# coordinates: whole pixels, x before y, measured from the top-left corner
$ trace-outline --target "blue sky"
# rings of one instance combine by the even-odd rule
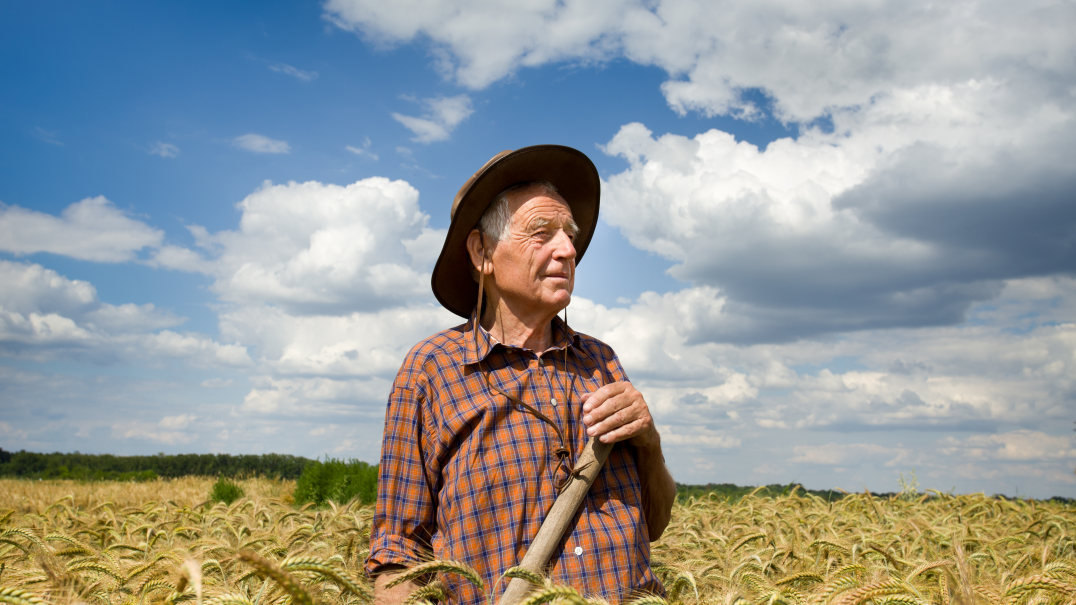
[[[0,444],[8,449],[133,453],[205,451],[286,453],[377,459],[387,386],[409,345],[455,321],[432,300],[427,283],[456,188],[497,151],[546,142],[575,146],[593,158],[603,179],[602,223],[580,271],[571,322],[612,344],[655,410],[673,475],[682,482],[787,483],[887,492],[914,468],[924,487],[1043,496],[1076,494],[1074,269],[1076,66],[1072,6],[1048,1],[1014,8],[980,1],[940,6],[895,1],[857,8],[836,3],[794,4],[604,1],[530,3],[332,0],[324,3],[9,3],[0,8]]]

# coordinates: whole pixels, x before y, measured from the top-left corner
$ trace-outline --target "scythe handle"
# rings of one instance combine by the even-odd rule
[[[561,491],[520,564],[523,569],[543,575],[553,552],[564,536],[574,516],[607,458],[614,445],[600,442],[597,438],[590,438],[585,446],[576,463],[576,470],[567,486]],[[513,605],[521,601],[534,586],[523,579],[514,577],[496,605]]]

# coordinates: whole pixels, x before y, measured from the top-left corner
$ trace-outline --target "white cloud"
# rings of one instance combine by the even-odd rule
[[[320,313],[375,309],[411,300],[430,298],[428,266],[432,248],[440,231],[432,232],[426,227],[429,217],[418,208],[418,192],[405,182],[377,177],[342,186],[314,182],[274,185],[268,182],[237,205],[242,214],[239,229],[211,234],[199,227],[191,227],[197,243],[213,258],[204,268],[217,278],[211,288],[225,301],[254,305],[265,303],[282,305],[295,312]],[[204,262],[195,254],[189,264],[197,267]]]
[[[100,262],[122,262],[134,260],[139,250],[160,246],[164,233],[126,215],[103,196],[84,199],[67,207],[59,217],[19,207],[0,204],[0,250],[20,255],[44,252],[69,256],[76,259]]]
[[[159,426],[166,429],[181,430],[186,429],[193,421],[197,419],[196,415],[186,414],[181,414],[176,416],[167,416],[161,419]]]
[[[1021,5],[1020,9],[989,2],[957,2],[942,6],[892,0],[858,7],[838,2],[818,2],[775,10],[771,5],[745,0],[723,3],[623,0],[508,3],[495,6],[478,1],[419,0],[405,4],[374,2],[370,0],[330,0],[324,4],[327,17],[341,27],[387,43],[427,39],[434,45],[441,69],[466,87],[483,88],[521,68],[566,61],[587,63],[625,57],[634,62],[663,68],[671,77],[662,88],[671,106],[679,110],[697,109],[710,113],[752,116],[760,110],[743,91],[757,88],[772,96],[777,114],[792,121],[807,121],[836,107],[864,106],[879,96],[929,83],[944,87],[976,80],[1008,81],[1017,89],[1069,103],[1067,87],[1076,68],[1071,61],[1071,16],[1060,6],[1046,1]]]
[[[153,362],[163,358],[182,359],[196,366],[247,366],[251,363],[244,346],[219,343],[204,335],[193,333],[180,334],[166,329],[184,323],[186,319],[158,309],[152,303],[112,305],[98,301],[96,289],[87,282],[69,279],[39,265],[0,260],[0,354],[39,360],[60,359],[91,360],[96,363],[107,363],[121,359]]]
[[[781,341],[819,334],[875,328],[959,323],[971,304],[994,297],[1007,279],[1067,272],[1076,247],[1070,235],[1076,224],[1070,201],[1076,170],[1068,159],[1076,149],[1076,103],[1070,15],[1049,2],[1025,4],[1015,11],[990,2],[963,2],[941,6],[892,1],[858,7],[828,1],[775,11],[767,4],[742,0],[716,8],[711,3],[628,0],[547,2],[504,4],[426,0],[402,5],[356,0],[329,0],[325,15],[339,26],[382,42],[429,40],[444,72],[466,86],[480,89],[525,67],[563,61],[587,63],[621,58],[663,68],[670,76],[662,89],[672,109],[755,118],[770,110],[800,133],[760,149],[715,130],[694,137],[654,136],[639,124],[626,125],[605,149],[629,161],[629,169],[609,179],[604,216],[637,246],[680,262],[672,274],[693,284],[719,287],[726,310],[742,319],[701,337],[736,342]],[[445,134],[431,118],[410,118],[409,124],[424,141]]]
[[[666,294],[646,293],[628,307],[604,307],[576,296],[569,311],[573,327],[607,341],[617,352],[629,376],[645,396],[661,429],[667,462],[681,482],[729,481],[741,484],[772,480],[774,464],[809,486],[893,491],[898,472],[917,468],[925,487],[1011,493],[1014,484],[1041,497],[1063,492],[1070,483],[1075,445],[1071,437],[1071,398],[1076,389],[1076,323],[1076,280],[1069,278],[1032,278],[1010,281],[996,299],[970,307],[970,321],[957,326],[860,331],[852,337],[801,340],[785,344],[734,345],[697,338],[705,323],[733,322],[716,289],[701,287]],[[735,437],[737,457],[758,461],[751,473],[735,460],[721,461],[728,449],[722,438]],[[1040,472],[1026,475],[1019,465],[1041,461]]]
[[[690,138],[674,135],[655,137],[640,124],[626,125],[605,147],[606,152],[626,158],[630,168],[608,179],[604,218],[623,232],[634,245],[680,262],[670,272],[682,280],[719,287],[724,312],[737,320],[704,327],[699,337],[732,342],[781,341],[827,332],[882,327],[949,324],[961,322],[970,304],[997,296],[1004,279],[1063,271],[1074,245],[1061,235],[1076,224],[1062,192],[1064,183],[1076,179],[1076,170],[1057,165],[1040,150],[1020,159],[1003,160],[993,152],[1012,128],[1027,133],[1040,131],[1042,141],[1054,141],[1050,128],[1066,129],[1065,123],[1027,122],[988,125],[975,121],[953,128],[941,114],[897,130],[878,122],[841,135],[811,131],[795,139],[780,139],[762,150],[715,130]],[[959,130],[959,144],[947,149],[941,141],[947,131]],[[915,130],[930,125],[931,135]]]
[[[44,311],[48,312],[73,313],[97,303],[97,293],[92,284],[79,280],[71,280],[39,265],[0,260],[0,306],[10,311],[22,314]]]
[[[64,143],[58,140],[58,131],[45,129],[40,127],[35,127],[33,134],[40,140],[49,144],[60,146],[64,146]]]
[[[105,303],[92,310],[86,311],[83,316],[87,326],[110,333],[139,332],[148,332],[177,326],[183,323],[186,319],[175,315],[170,312],[157,309],[153,303],[148,303],[141,305],[130,303],[115,305]]]
[[[273,64],[268,66],[271,70],[279,73],[283,73],[305,82],[313,81],[318,78],[318,73],[315,71],[306,71],[287,64]]]
[[[311,421],[342,416],[360,416],[383,421],[383,410],[378,404],[384,404],[392,381],[383,379],[356,380],[351,379],[311,378],[267,378],[262,379],[262,384],[248,393],[238,411],[239,414],[253,414],[303,418]],[[380,426],[375,425],[371,427],[373,434],[380,434]]]
[[[473,113],[473,105],[469,95],[460,95],[452,97],[440,97],[425,99],[421,103],[426,107],[422,117],[412,117],[392,112],[392,117],[409,129],[415,136],[410,140],[420,143],[426,143],[447,140],[455,127]]]
[[[1046,429],[1066,417],[1064,402],[1076,386],[1070,375],[1076,375],[1076,323],[1057,323],[1070,319],[1076,297],[1076,279],[1039,279],[1016,282],[995,301],[973,309],[974,322],[962,326],[861,332],[854,338],[745,346],[714,343],[697,337],[703,322],[728,322],[712,290],[695,288],[665,295],[645,294],[629,308],[607,308],[579,298],[573,301],[570,314],[574,326],[613,345],[632,379],[647,386],[647,397],[662,422],[688,426],[704,424],[772,429],[787,428],[852,432],[876,429],[930,431],[992,431],[1007,423]],[[1033,303],[1023,297],[1032,291],[1044,296]],[[839,360],[855,360],[851,367],[840,368]]]
[[[845,444],[830,443],[819,446],[797,446],[793,448],[795,454],[789,461],[795,463],[801,463],[818,465],[841,466],[862,462],[862,458],[894,459],[901,456],[903,452],[875,444]]]
[[[663,444],[686,445],[702,445],[714,448],[727,449],[738,448],[742,443],[741,439],[734,436],[697,427],[685,427],[663,426],[658,426]]]
[[[163,427],[136,421],[126,421],[115,423],[112,427],[112,439],[133,439],[150,441],[166,445],[179,445],[192,443],[197,439],[198,435],[194,433],[178,430],[162,430]]]
[[[161,357],[183,359],[196,366],[209,368],[230,367],[242,368],[252,365],[246,346],[239,344],[221,344],[209,337],[198,333],[178,333],[166,330],[155,333],[135,336],[116,337],[116,343],[126,347],[130,352],[130,356],[133,360],[139,355],[148,355],[155,359]]]
[[[163,158],[174,158],[178,156],[180,151],[178,147],[172,144],[158,141],[150,149],[149,154],[158,155]]]
[[[291,148],[287,141],[277,140],[258,134],[251,133],[239,136],[232,140],[232,145],[238,148],[256,153],[275,154],[282,154],[290,153]]]
[[[267,306],[247,306],[220,314],[221,336],[230,340],[245,343],[255,349],[263,366],[279,375],[292,376],[373,377],[392,378],[406,353],[420,339],[460,322],[459,318],[432,303],[405,307],[396,307],[373,312],[355,312],[344,315],[295,316],[281,309]]]
[[[1044,461],[1061,460],[1069,462],[1076,462],[1076,444],[1070,436],[1054,436],[1039,431],[1019,430],[1000,434],[986,435],[975,435],[962,439],[948,437],[941,442],[941,451],[948,456],[956,456],[973,460],[1034,461]]]
[[[0,435],[2,435],[8,439],[21,441],[26,439],[28,435],[25,430],[13,428],[11,424],[7,422],[0,421]]]
[[[356,155],[363,157],[367,157],[375,161],[379,159],[379,155],[370,151],[371,143],[370,137],[365,137],[363,147],[359,148],[349,145],[345,147],[346,150]]]
[[[162,267],[187,272],[210,273],[214,270],[214,264],[197,252],[188,248],[169,244],[156,249],[147,264],[154,267]]]

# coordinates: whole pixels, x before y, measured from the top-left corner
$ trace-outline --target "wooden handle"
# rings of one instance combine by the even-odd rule
[[[554,551],[568,529],[571,521],[605,462],[614,444],[603,443],[593,437],[586,444],[576,463],[577,472],[558,496],[519,566],[536,573],[543,574]],[[516,577],[511,582],[499,600],[497,605],[512,605],[519,602],[534,587],[525,580]]]

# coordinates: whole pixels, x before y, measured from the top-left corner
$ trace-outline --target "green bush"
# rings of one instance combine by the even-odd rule
[[[221,502],[227,505],[231,505],[236,500],[244,496],[242,488],[235,482],[221,475],[213,486],[210,495],[210,500],[217,502]]]
[[[357,496],[363,504],[373,504],[376,499],[378,474],[378,467],[355,459],[346,461],[327,458],[323,461],[314,461],[306,466],[297,482],[293,497],[297,504],[313,503],[320,506],[331,500],[339,504],[347,503]]]

